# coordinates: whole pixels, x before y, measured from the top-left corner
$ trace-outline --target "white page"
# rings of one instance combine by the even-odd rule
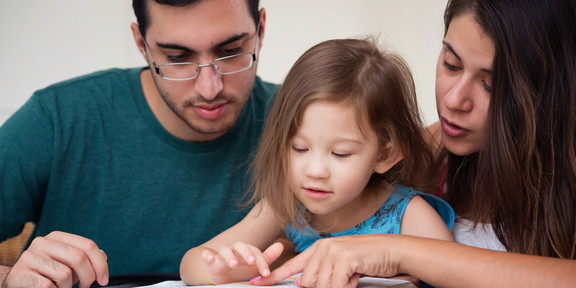
[[[360,279],[358,286],[360,288],[377,288],[382,287],[405,288],[416,288],[411,282],[403,280],[380,278],[364,277]],[[165,281],[153,285],[143,286],[140,287],[153,288],[174,288],[189,287],[181,281]],[[254,286],[250,282],[246,281],[247,282],[242,282],[218,285],[211,285],[193,286],[200,288],[248,288],[245,286]],[[272,286],[255,286],[256,287],[292,288],[298,288],[294,281],[299,276],[295,275]]]

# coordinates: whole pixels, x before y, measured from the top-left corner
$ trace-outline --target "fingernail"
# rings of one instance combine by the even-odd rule
[[[250,282],[255,282],[261,279],[263,277],[259,276],[256,276],[258,277],[255,277],[251,279],[250,278]]]
[[[107,285],[109,280],[108,275],[109,274],[105,274],[101,277],[100,281],[100,285],[101,284],[105,286]]]
[[[268,269],[264,269],[266,270],[263,270],[261,274],[263,275],[261,276],[269,276],[270,272]]]

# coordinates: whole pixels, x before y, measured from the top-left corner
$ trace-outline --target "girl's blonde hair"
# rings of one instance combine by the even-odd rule
[[[306,221],[301,212],[303,208],[288,186],[290,142],[300,126],[305,108],[315,101],[322,100],[352,105],[356,109],[359,123],[368,123],[377,135],[381,146],[391,141],[393,149],[390,157],[400,156],[404,158],[385,174],[373,174],[368,184],[371,191],[382,191],[382,185],[399,183],[422,190],[429,190],[431,182],[429,169],[433,159],[432,153],[423,136],[424,128],[420,118],[412,75],[407,65],[402,58],[397,55],[380,51],[374,40],[370,39],[342,39],[325,41],[309,49],[297,60],[287,75],[280,89],[267,121],[253,167],[253,195],[249,202],[255,202],[264,199],[269,203],[281,223],[302,226]]]

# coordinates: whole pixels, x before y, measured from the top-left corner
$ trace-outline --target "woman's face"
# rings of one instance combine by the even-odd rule
[[[444,147],[453,154],[463,156],[479,151],[485,134],[484,129],[487,117],[490,99],[492,73],[491,68],[494,55],[494,46],[492,40],[484,34],[481,28],[469,14],[464,14],[453,18],[443,42],[443,46],[437,63],[436,80],[436,99]]]

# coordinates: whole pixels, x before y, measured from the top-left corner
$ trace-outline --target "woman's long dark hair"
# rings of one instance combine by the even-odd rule
[[[477,222],[490,222],[499,239],[509,251],[538,255],[572,259],[576,257],[576,95],[576,0],[543,1],[539,0],[454,0],[448,2],[445,14],[445,26],[447,31],[453,17],[469,13],[493,42],[495,49],[492,71],[492,91],[486,126],[486,138],[481,152],[463,157],[447,154],[447,199],[458,213]]]

